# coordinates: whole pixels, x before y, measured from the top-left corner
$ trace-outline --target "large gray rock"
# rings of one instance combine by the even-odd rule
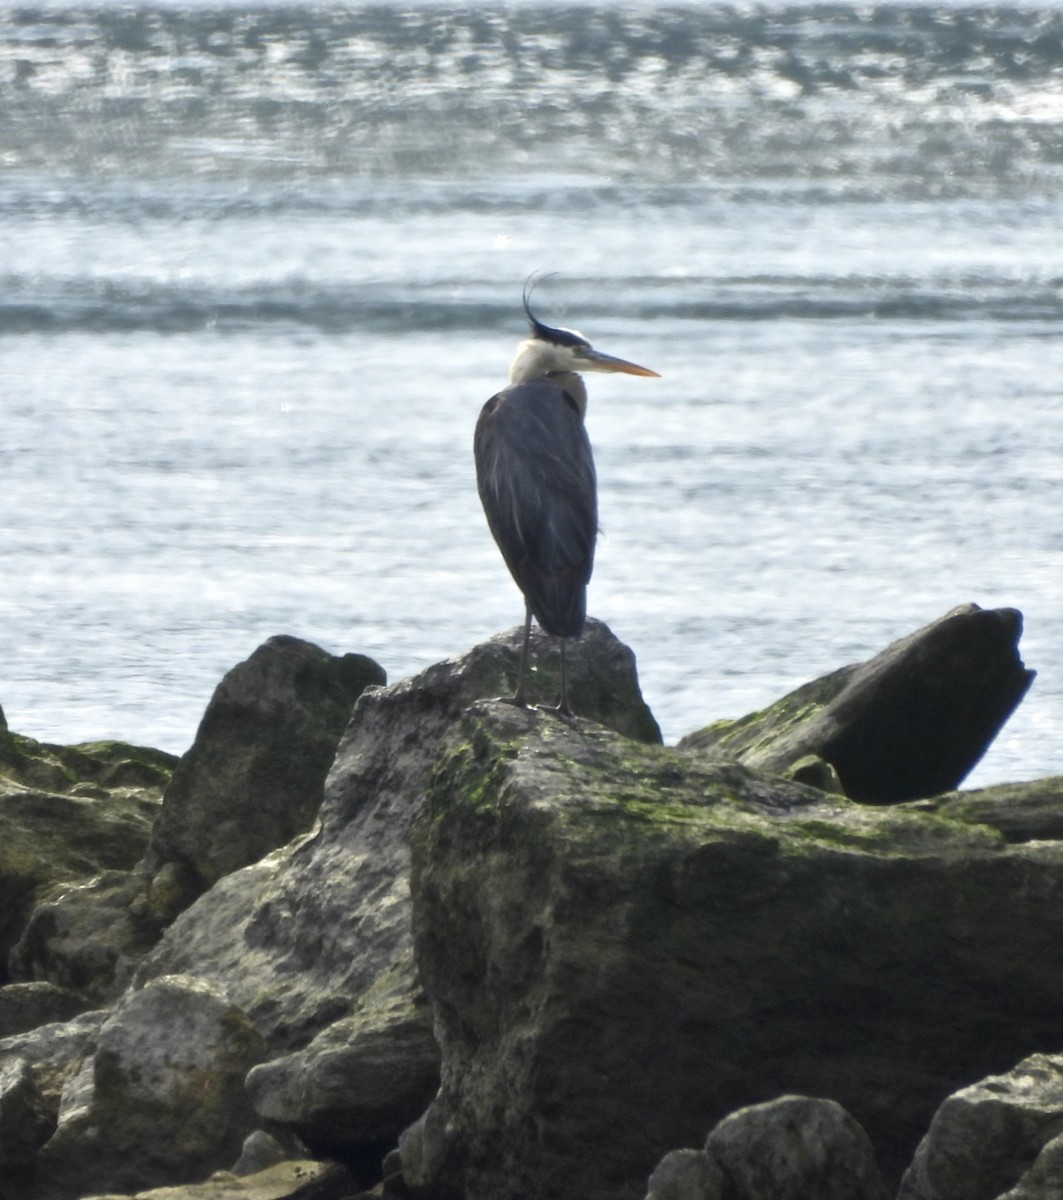
[[[1063,1055],[1034,1054],[1005,1074],[984,1079],[949,1096],[938,1110],[902,1182],[897,1200],[1004,1200],[1038,1200],[1063,1196]]]
[[[190,870],[200,892],[223,876],[256,861],[312,826],[321,803],[323,783],[356,698],[368,687],[385,683],[384,670],[365,656],[349,654],[336,658],[310,643],[290,637],[273,637],[225,675],[211,698],[193,744],[176,769],[152,835],[152,857],[160,863],[176,862]]]
[[[199,981],[176,977],[158,980],[127,995],[99,1029],[92,1052],[63,1087],[57,1130],[39,1153],[37,1174],[39,1195],[45,1200],[73,1200],[94,1191],[133,1191],[157,1184],[195,1181],[236,1161],[244,1139],[258,1124],[242,1089],[247,1071],[263,1057],[264,1043],[244,1014],[223,996]]]
[[[1063,845],[1041,841],[1009,846],[997,831],[915,810],[863,806],[801,786],[661,747],[638,746],[588,722],[569,723],[491,703],[472,706],[444,749],[412,831],[414,918],[418,967],[435,1010],[442,1055],[440,1094],[402,1146],[417,1185],[480,1200],[618,1200],[641,1195],[652,1167],[670,1147],[696,1144],[706,1125],[765,1097],[800,1092],[836,1100],[869,1132],[887,1175],[897,1179],[940,1101],[963,1082],[1055,1040],[1063,997]]]
[[[428,789],[442,748],[469,703],[511,688],[506,676],[516,671],[520,632],[516,630],[395,685],[361,695],[329,776],[318,830],[255,864],[224,877],[172,924],[139,969],[138,982],[173,973],[193,975],[223,989],[253,1020],[273,1051],[273,1059],[251,1074],[250,1087],[258,1112],[323,1152],[357,1153],[369,1142],[393,1136],[427,1104],[438,1084],[438,1057],[430,1012],[414,965],[410,919],[408,828]],[[658,730],[639,695],[633,657],[602,624],[592,621],[570,662],[574,702],[601,699],[603,716],[638,736],[657,738]],[[548,638],[533,638],[534,663],[556,653]]]
[[[799,776],[831,791],[821,775],[809,774],[808,760],[818,760],[847,796],[869,803],[893,803],[931,796],[956,788],[980,758],[1032,684],[1035,673],[1025,668],[1018,654],[1022,615],[1015,609],[983,610],[969,603],[952,610],[942,618],[896,642],[864,664],[846,667],[805,685],[764,710],[735,721],[721,721],[682,740],[679,746],[716,760],[739,761],[758,770],[779,774],[802,772]]]
[[[192,747],[177,765],[160,806],[153,809],[150,847],[145,826],[136,848],[143,857],[129,870],[104,871],[78,888],[50,896],[35,908],[10,959],[14,978],[49,981],[85,993],[95,1004],[112,1002],[127,988],[137,964],[173,919],[221,875],[253,862],[311,827],[320,805],[326,776],[357,695],[369,685],[383,683],[384,672],[371,660],[353,654],[335,658],[312,644],[288,637],[273,637],[224,677],[208,706]]]

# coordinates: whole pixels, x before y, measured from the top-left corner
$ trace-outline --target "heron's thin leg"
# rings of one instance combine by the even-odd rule
[[[530,604],[526,604],[526,614],[520,662],[518,670],[518,677],[516,689],[511,702],[521,707],[527,707],[527,703],[524,690],[529,649],[532,614]]]
[[[541,705],[535,706],[542,711],[552,713],[567,721],[574,720],[575,716],[568,699],[566,647],[566,639],[559,637],[560,657],[560,700],[556,706]]]
[[[568,702],[567,674],[566,653],[566,638],[560,638],[560,699],[557,710],[560,715],[567,717],[575,716]]]

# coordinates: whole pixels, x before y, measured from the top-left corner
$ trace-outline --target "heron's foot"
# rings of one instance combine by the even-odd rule
[[[538,704],[533,707],[538,711],[552,715],[570,724],[574,724],[577,718],[573,710],[568,705],[552,705]]]

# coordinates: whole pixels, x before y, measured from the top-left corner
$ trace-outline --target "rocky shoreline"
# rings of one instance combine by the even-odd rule
[[[1019,656],[1020,614],[962,606],[866,663],[841,669],[738,721],[719,723],[666,748],[639,692],[633,655],[596,621],[571,655],[574,722],[484,699],[512,686],[519,630],[389,687],[375,662],[274,637],[220,682],[191,748],[181,759],[120,743],[46,747],[0,727],[0,1147],[0,1200],[76,1200],[95,1195],[165,1195],[166,1200],[326,1200],[369,1195],[451,1200],[1057,1200],[1063,1193],[1063,777],[966,792],[957,788],[1033,682]],[[535,678],[546,699],[554,684],[548,639],[535,640]]]

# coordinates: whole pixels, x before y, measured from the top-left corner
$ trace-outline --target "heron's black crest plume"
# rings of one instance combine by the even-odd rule
[[[534,274],[526,281],[523,292],[523,306],[533,334],[537,338],[559,345],[588,347],[590,343],[581,334],[569,329],[551,327],[538,320],[530,309],[530,298],[535,286],[543,276],[537,278]]]

